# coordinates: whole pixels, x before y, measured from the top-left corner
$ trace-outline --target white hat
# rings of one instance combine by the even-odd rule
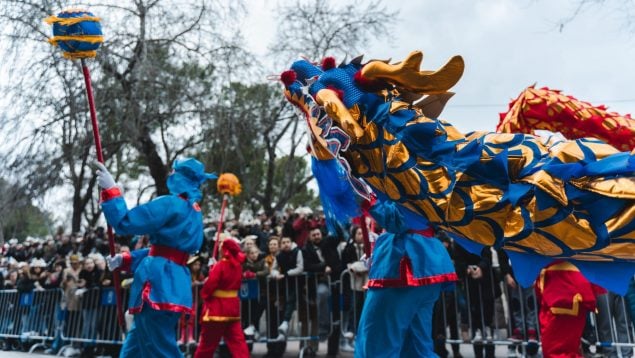
[[[47,265],[45,261],[46,260],[39,258],[41,259],[33,259],[31,262],[31,267],[38,267],[45,268]]]
[[[13,238],[9,240],[9,244],[12,245],[16,245],[18,243],[18,239],[17,238]]]
[[[310,215],[314,213],[313,212],[311,208],[304,206],[306,207],[300,207],[295,210],[295,213],[298,214]]]
[[[248,235],[246,236],[241,240],[240,239],[240,243],[244,243],[245,241],[249,239],[255,241],[259,240],[257,235]]]
[[[105,259],[103,255],[99,253],[92,253],[88,255],[88,259],[89,258],[93,259],[93,261],[105,261]]]

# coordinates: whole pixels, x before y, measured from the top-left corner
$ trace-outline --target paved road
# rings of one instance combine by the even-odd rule
[[[25,358],[29,357],[31,358],[35,357],[39,358],[46,357],[50,358],[55,356],[35,353],[36,354],[31,354],[20,352],[12,352],[0,351],[0,357],[5,358]],[[284,358],[293,358],[298,357],[299,350],[298,349],[298,343],[293,342],[288,345],[287,355],[286,353]],[[461,345],[461,355],[466,358],[474,357],[471,345]],[[266,350],[265,346],[263,344],[259,344],[254,347],[253,353],[253,357],[261,357],[265,354]],[[496,351],[496,357],[507,357],[507,347],[498,347]],[[322,343],[317,357],[324,357],[326,350],[326,344]],[[337,357],[346,358],[352,358],[354,354],[348,353],[342,353]]]

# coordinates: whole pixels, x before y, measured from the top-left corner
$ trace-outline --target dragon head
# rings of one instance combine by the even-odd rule
[[[294,62],[280,77],[285,86],[285,98],[303,112],[310,138],[309,146],[312,157],[312,170],[320,189],[320,196],[328,221],[343,222],[359,213],[359,200],[372,200],[373,190],[367,181],[369,166],[377,171],[384,166],[381,156],[375,156],[369,161],[364,162],[360,153],[380,146],[377,127],[387,113],[396,113],[411,118],[421,115],[436,118],[452,93],[447,91],[461,78],[464,65],[461,57],[455,56],[438,71],[421,71],[422,52],[412,52],[403,62],[392,64],[388,61],[372,60],[363,65],[361,56],[336,67],[334,58],[327,57],[319,64],[303,59]]]
[[[303,59],[294,62],[288,70],[282,73],[280,77],[285,86],[285,98],[303,112],[311,135],[310,141],[312,153],[317,159],[324,160],[337,157],[337,151],[346,151],[349,145],[355,143],[363,136],[366,125],[372,121],[379,105],[395,99],[418,107],[424,115],[437,117],[452,93],[447,91],[457,83],[463,73],[464,63],[460,56],[454,56],[442,67],[435,71],[420,71],[423,54],[419,51],[414,51],[403,61],[393,64],[388,61],[372,60],[362,65],[362,56],[336,66],[333,58],[327,57],[319,64]]]

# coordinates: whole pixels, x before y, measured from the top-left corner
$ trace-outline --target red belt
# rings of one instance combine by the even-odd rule
[[[160,245],[151,245],[149,253],[149,256],[162,257],[167,259],[177,264],[182,265],[186,265],[189,258],[189,253],[185,252],[166,246]]]
[[[408,233],[418,234],[423,236],[426,237],[434,237],[435,233],[434,229],[430,227],[429,228],[416,230],[408,230]]]

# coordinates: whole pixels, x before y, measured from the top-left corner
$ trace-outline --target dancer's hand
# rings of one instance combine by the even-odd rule
[[[115,180],[109,172],[107,168],[100,162],[94,162],[98,169],[96,172],[98,179],[97,179],[99,187],[103,189],[109,189],[116,186]]]
[[[110,271],[113,271],[119,268],[123,263],[123,255],[121,254],[117,254],[113,256],[109,255],[105,257],[106,262],[108,267]]]
[[[508,286],[512,289],[516,289],[517,288],[517,284],[513,277],[509,274],[506,274],[505,277],[506,282]]]

